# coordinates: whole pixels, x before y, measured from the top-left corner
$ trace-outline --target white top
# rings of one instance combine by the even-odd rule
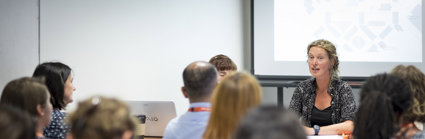
[[[164,133],[163,139],[201,139],[204,132],[208,123],[210,112],[187,112],[182,115],[175,118],[170,121],[167,126]],[[192,103],[191,102],[190,107],[211,107],[211,104],[207,102],[203,102],[201,103]]]

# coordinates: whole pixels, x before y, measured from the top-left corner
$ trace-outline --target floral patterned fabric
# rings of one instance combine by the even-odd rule
[[[43,130],[43,134],[46,138],[59,139],[65,139],[69,128],[64,121],[65,119],[66,114],[65,113],[60,111],[61,110],[54,109],[52,113],[52,116],[50,124]]]

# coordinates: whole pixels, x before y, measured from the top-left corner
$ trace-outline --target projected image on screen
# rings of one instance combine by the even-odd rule
[[[307,57],[306,50],[307,45],[311,42],[318,39],[326,39],[332,42],[336,45],[340,60],[344,62],[422,62],[422,33],[421,0],[316,0],[275,0],[274,6],[274,61],[306,61]]]

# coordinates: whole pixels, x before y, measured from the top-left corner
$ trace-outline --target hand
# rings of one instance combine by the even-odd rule
[[[304,129],[307,135],[309,136],[310,135],[314,135],[315,133],[314,129],[310,127],[304,126]]]
[[[395,138],[397,139],[401,139],[410,138],[418,132],[420,132],[420,130],[412,123],[407,123],[409,124],[404,124],[404,126],[396,133]]]

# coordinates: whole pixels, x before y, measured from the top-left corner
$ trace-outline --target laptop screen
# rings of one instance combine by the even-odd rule
[[[130,108],[131,112],[131,114],[135,116],[140,115],[146,115],[145,125],[145,136],[152,137],[162,137],[164,133],[164,131],[167,125],[170,120],[176,117],[176,111],[175,107],[174,102],[170,101],[126,101]]]

